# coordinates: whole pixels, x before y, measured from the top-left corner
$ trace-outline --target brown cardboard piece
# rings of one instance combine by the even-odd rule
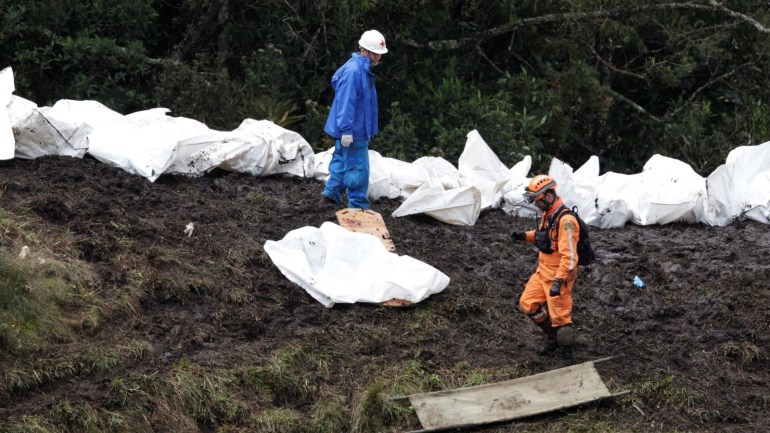
[[[347,208],[336,211],[336,216],[340,225],[350,231],[361,233],[367,233],[376,236],[381,241],[388,251],[395,253],[396,249],[383,219],[380,213],[367,209],[359,209]],[[412,305],[410,301],[399,299],[392,299],[381,303],[381,305],[393,307],[404,307]]]

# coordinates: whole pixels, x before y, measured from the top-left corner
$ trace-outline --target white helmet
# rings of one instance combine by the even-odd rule
[[[363,33],[359,41],[359,45],[360,47],[377,54],[384,54],[388,52],[386,45],[384,36],[376,30],[369,30]]]

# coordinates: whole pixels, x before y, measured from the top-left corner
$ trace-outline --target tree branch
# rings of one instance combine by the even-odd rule
[[[757,62],[749,62],[744,64],[740,65],[732,70],[719,76],[713,78],[703,85],[694,91],[686,101],[680,106],[673,110],[670,114],[670,116],[674,116],[678,114],[683,109],[689,105],[695,100],[696,96],[702,92],[716,83],[725,79],[733,75],[741,69],[754,65]]]
[[[480,45],[476,45],[476,50],[478,54],[490,64],[493,68],[494,69],[503,76],[505,76],[505,72],[503,71],[489,59],[483,51]]]
[[[638,74],[628,71],[620,69],[612,65],[603,59],[597,51],[591,45],[584,41],[584,44],[593,54],[600,63],[607,68],[619,74],[632,77],[640,80],[645,81],[647,78],[642,75]]]
[[[521,27],[547,24],[569,20],[578,21],[587,21],[599,19],[614,18],[622,16],[634,15],[651,12],[682,10],[694,10],[712,12],[718,12],[752,25],[761,33],[770,34],[770,29],[755,19],[747,15],[733,11],[713,1],[709,0],[709,4],[687,3],[669,3],[633,8],[623,8],[611,10],[600,10],[594,11],[550,14],[531,18],[525,18],[515,22],[484,30],[464,38],[430,41],[426,43],[420,43],[410,39],[400,40],[402,44],[417,48],[427,48],[440,51],[445,50],[455,50],[471,45],[475,45],[487,40],[513,31]]]
[[[770,28],[768,28],[761,23],[755,19],[751,17],[741,13],[733,11],[727,8],[713,0],[710,0],[709,3],[713,9],[717,10],[725,14],[741,21],[747,22],[755,27],[759,31],[763,33],[770,33]]]
[[[626,103],[633,109],[658,123],[662,123],[663,120],[647,111],[642,107],[636,103],[625,96],[608,87],[605,87],[605,90],[614,97]]]

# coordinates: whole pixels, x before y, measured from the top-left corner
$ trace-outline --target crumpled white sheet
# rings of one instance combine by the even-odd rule
[[[0,160],[12,159],[14,156],[15,140],[11,124],[10,116],[8,108],[15,88],[12,69],[9,66],[0,71]]]
[[[402,205],[394,211],[393,216],[401,217],[415,214],[424,213],[445,223],[457,225],[474,225],[478,218],[482,209],[499,206],[510,182],[512,176],[517,179],[522,167],[526,166],[525,175],[532,161],[529,157],[509,171],[494,154],[475,129],[469,133],[465,150],[459,160],[459,168],[455,168],[450,162],[440,157],[422,157],[411,163],[384,157],[374,150],[369,150],[370,170],[370,182],[368,194],[374,200],[385,197],[393,199],[398,198],[403,200]],[[328,168],[334,148],[316,154],[315,165],[317,179],[324,180],[328,178]]]
[[[744,146],[734,149],[729,153],[725,164],[720,166],[706,178],[707,195],[697,221],[714,226],[726,226],[740,216],[770,225],[770,141],[757,146]]]
[[[706,178],[699,175],[686,163],[656,154],[648,160],[641,173],[627,175],[609,172],[599,176],[598,160],[592,158],[574,174],[570,166],[556,159],[552,161],[549,173],[557,182],[559,191],[569,206],[577,206],[583,219],[590,225],[602,228],[618,228],[629,222],[639,225],[666,224],[673,222],[702,223],[714,226],[725,226],[740,218],[746,218],[770,225],[770,141],[760,145],[739,147],[730,152],[724,164],[720,166]]]
[[[42,107],[14,95],[8,107],[12,127],[16,135],[15,157],[29,159],[50,155],[69,156],[81,158],[87,153],[102,162],[154,181],[164,173],[197,176],[217,168],[263,176],[278,174],[312,177],[314,152],[306,140],[296,133],[264,120],[245,119],[239,127],[232,131],[215,131],[198,121],[182,117],[172,117],[166,108],[155,108],[124,115],[118,113],[95,101],[60,100],[51,107]]]
[[[261,176],[284,174],[322,179],[327,177],[332,150],[314,154],[309,144],[298,134],[266,121],[247,119],[234,131],[213,131],[195,120],[170,116],[165,108],[155,108],[124,116],[95,101],[60,100],[51,107],[41,107],[15,95],[11,67],[0,70],[0,159],[9,159],[11,141],[15,139],[14,155],[22,159],[51,155],[82,157],[87,153],[102,161],[153,181],[163,173],[201,175],[216,167]],[[642,225],[665,224],[676,221],[726,225],[738,218],[747,218],[770,224],[770,142],[759,145],[739,147],[730,152],[725,163],[704,179],[685,163],[657,154],[647,161],[641,173],[628,175],[609,172],[601,175],[598,158],[592,157],[576,171],[558,159],[552,159],[549,174],[557,180],[559,193],[591,225],[603,228],[620,227],[629,222]],[[523,192],[530,178],[531,158],[527,155],[508,170],[475,130],[468,133],[466,144],[456,168],[443,158],[425,157],[409,163],[385,157],[370,149],[370,197],[375,200],[384,197],[404,200],[393,216],[404,216],[423,213],[450,224],[474,225],[483,209],[500,207],[512,216],[535,217],[538,211],[523,200]]]
[[[381,303],[395,298],[417,303],[445,289],[451,280],[444,273],[427,264],[408,256],[402,256],[389,252],[378,238],[369,234],[352,232],[332,222],[325,222],[318,228],[308,226],[292,230],[280,241],[267,240],[263,247],[273,262],[288,279],[302,287],[315,299],[328,308],[337,303],[349,303],[362,302]]]
[[[207,172],[215,168],[258,176],[264,176],[274,174],[287,174],[303,177],[311,177],[314,172],[313,162],[314,158],[313,150],[300,135],[265,120],[246,119],[234,131],[219,131],[209,130],[180,141],[175,159],[169,166],[165,173],[196,175]]]

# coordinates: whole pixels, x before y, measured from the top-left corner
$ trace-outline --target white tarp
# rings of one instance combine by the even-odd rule
[[[0,73],[0,160],[6,160],[14,158],[15,140],[11,124],[9,112],[9,105],[11,101],[12,94],[15,89],[12,68],[6,66]]]
[[[175,159],[179,143],[184,140],[210,131],[205,124],[188,118],[169,116],[167,108],[156,108],[126,115],[104,128],[97,128],[88,134],[89,142],[88,153],[104,163],[115,166],[154,181],[169,168]]]
[[[8,108],[16,139],[15,148],[15,157],[25,159],[32,159],[50,155],[82,157],[85,152],[85,148],[81,152],[72,148],[62,135],[42,114],[35,103],[14,95]]]
[[[409,215],[424,213],[443,222],[456,225],[474,225],[480,213],[481,207],[482,193],[473,183],[470,179],[461,174],[452,164],[440,157],[422,157],[414,162],[413,165],[424,168],[428,175],[428,179],[410,195],[406,198],[400,207],[393,212],[393,216],[399,217]]]
[[[263,247],[273,262],[288,279],[302,287],[314,298],[327,307],[331,307],[336,303],[347,303],[364,302],[379,303],[394,299],[399,299],[417,303],[431,295],[442,291],[449,283],[449,277],[433,267],[413,258],[389,252],[378,238],[369,234],[353,232],[327,221],[320,228],[304,227],[291,231],[280,241],[268,240]]]
[[[176,157],[165,172],[168,173],[199,175],[218,167],[226,170],[260,176],[272,174],[289,174],[302,177],[311,177],[314,173],[314,154],[312,148],[299,134],[285,129],[269,121],[263,120],[245,119],[238,128],[230,132],[209,130],[195,136],[182,140],[178,144]]]
[[[629,222],[640,225],[667,224],[676,221],[690,223],[700,222],[713,226],[724,226],[739,218],[748,218],[766,224],[770,223],[770,141],[760,145],[739,147],[730,152],[725,163],[719,167],[706,178],[699,175],[686,163],[656,154],[648,160],[641,173],[627,175],[609,172],[599,176],[598,160],[594,157],[574,173],[569,165],[554,159],[548,172],[557,182],[559,192],[570,206],[577,206],[580,214],[588,224],[602,228],[618,228]],[[506,194],[503,208],[506,212],[522,214],[522,209],[526,209],[520,194]]]
[[[0,120],[0,159],[8,158],[8,139],[15,140],[15,157],[34,158],[49,155],[83,156],[87,153],[102,161],[153,181],[163,173],[201,175],[216,167],[261,176],[283,173],[320,179],[327,178],[332,149],[314,155],[311,147],[300,135],[269,122],[246,119],[236,130],[225,132],[212,130],[196,120],[169,116],[164,108],[146,110],[124,116],[95,101],[60,100],[52,107],[42,107],[11,94],[14,90],[12,70],[6,67],[0,74]],[[642,225],[665,224],[676,221],[726,225],[739,217],[770,224],[770,147],[770,142],[761,145],[738,147],[729,154],[726,162],[705,179],[687,164],[656,154],[645,164],[642,173],[627,175],[609,172],[599,176],[599,159],[593,156],[577,171],[555,158],[548,173],[558,181],[558,191],[569,205],[577,207],[580,215],[591,225],[603,228],[620,227],[629,222]],[[450,224],[474,225],[483,209],[499,207],[513,215],[532,217],[538,214],[533,206],[526,204],[522,194],[530,178],[531,158],[526,156],[509,169],[504,166],[475,129],[469,133],[457,168],[442,158],[424,157],[410,163],[388,158],[370,149],[370,197],[374,200],[384,197],[404,200],[393,216],[404,216],[423,213]],[[3,126],[7,117],[12,129]]]
[[[758,146],[745,146],[734,149],[729,153],[725,164],[720,166],[706,178],[706,184],[708,193],[699,221],[714,226],[722,226],[730,224],[736,217],[743,216],[764,223],[770,223],[770,141]]]
[[[77,157],[82,157],[91,150],[91,134],[98,131],[110,131],[115,125],[123,120],[124,116],[95,101],[59,100],[51,107],[42,107],[38,109],[42,115],[61,135],[65,143],[51,143],[58,153],[55,154]],[[102,162],[110,162],[102,159]]]
[[[696,222],[695,210],[705,195],[705,180],[692,170],[688,165],[673,159],[655,155],[645,165],[642,173],[630,175],[610,173],[598,177],[598,161],[592,158],[581,170],[571,174],[569,166],[559,161],[552,163],[550,173],[560,186],[558,191],[569,205],[578,207],[579,213],[588,224],[604,228],[619,227],[630,221],[639,225],[664,224],[676,221]]]
[[[465,147],[458,161],[458,169],[459,173],[471,180],[473,184],[479,191],[481,195],[481,209],[498,207],[506,186],[511,182],[511,174],[509,170],[498,158],[475,129],[468,134]]]
[[[15,157],[31,159],[49,155],[82,157],[87,153],[105,163],[154,181],[163,173],[194,175],[201,175],[217,167],[258,176],[281,174],[309,177],[314,175],[314,154],[310,145],[300,135],[265,120],[245,119],[237,129],[227,132],[211,130],[203,123],[188,118],[168,116],[168,109],[158,108],[137,112],[124,116],[95,101],[60,100],[51,107],[39,107],[31,101],[12,95],[8,110],[11,125],[16,136]]]

